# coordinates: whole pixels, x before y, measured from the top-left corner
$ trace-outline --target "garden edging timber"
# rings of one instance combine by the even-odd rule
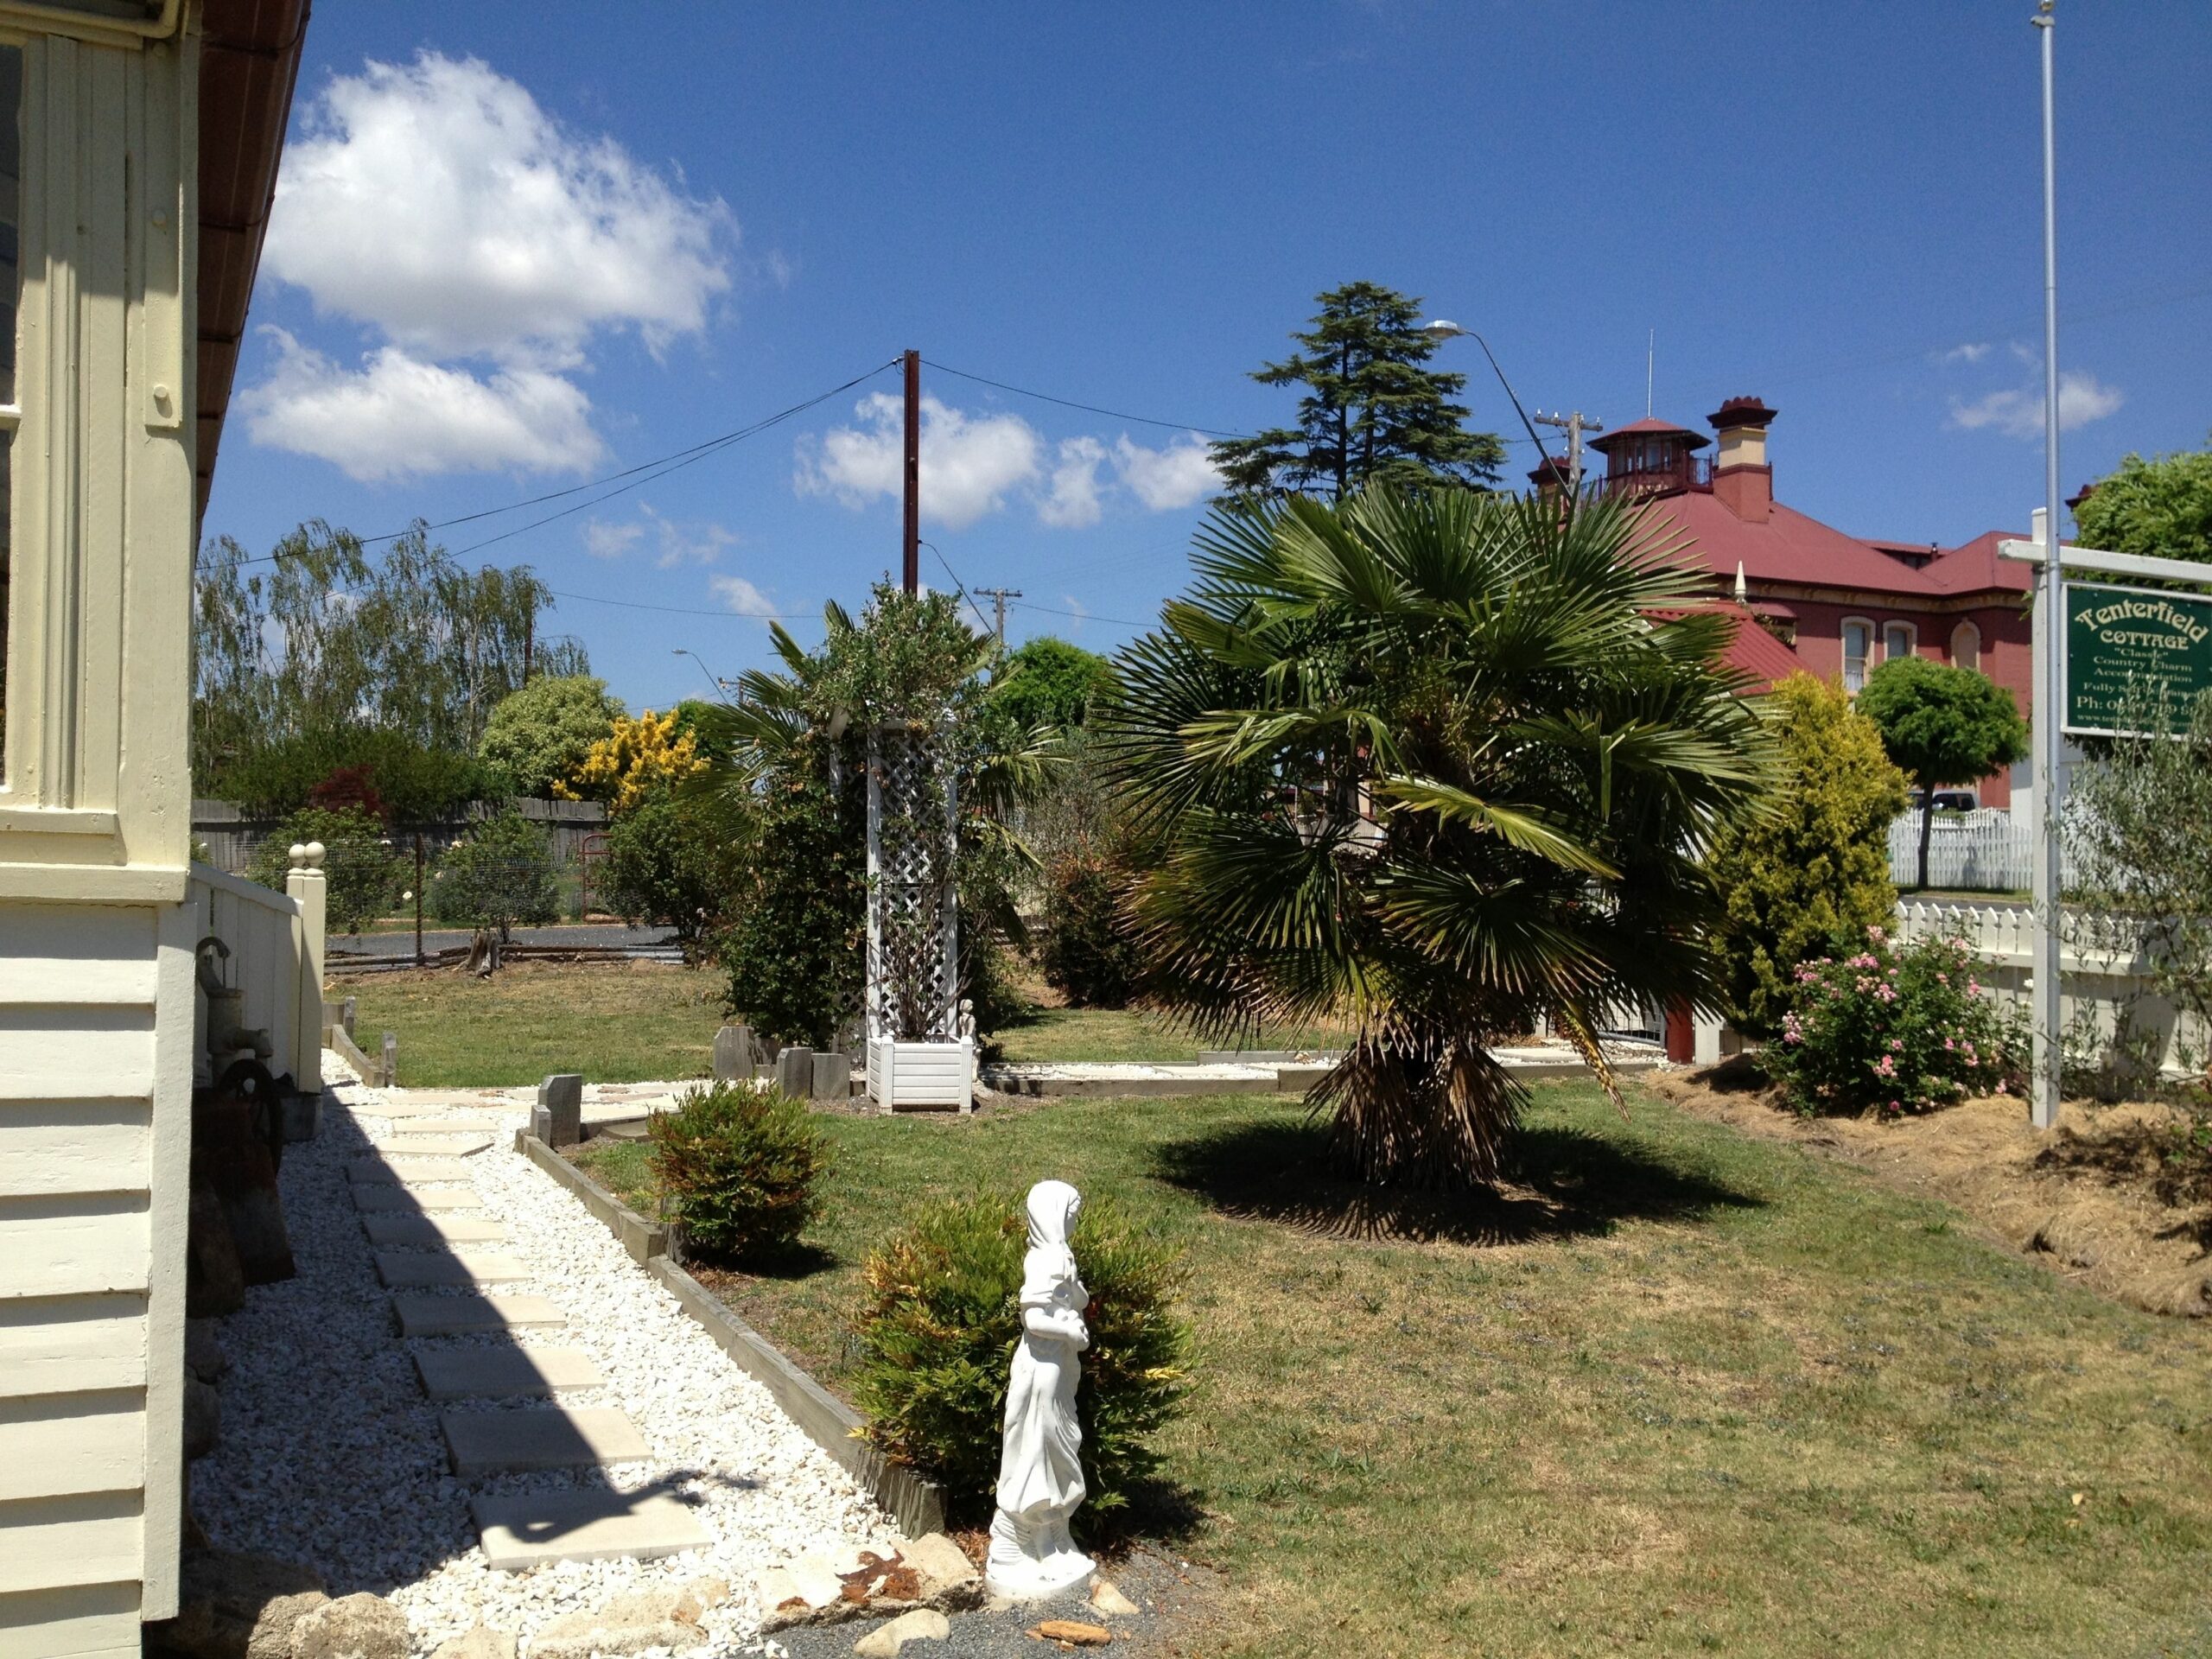
[[[702,1327],[741,1369],[763,1384],[793,1423],[856,1480],[912,1539],[944,1530],[945,1516],[944,1488],[912,1470],[894,1464],[861,1437],[865,1427],[861,1419],[680,1267],[669,1255],[670,1230],[632,1211],[582,1170],[525,1129],[517,1131],[516,1145],[530,1160],[582,1200],[589,1212],[613,1232],[633,1259],[670,1288],[682,1310]]]

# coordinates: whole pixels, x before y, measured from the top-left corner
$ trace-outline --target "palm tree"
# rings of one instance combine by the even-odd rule
[[[1377,487],[1333,507],[1309,499],[1217,511],[1198,537],[1193,587],[1118,662],[1119,685],[1100,721],[1106,760],[1147,850],[1131,902],[1154,973],[1154,995],[1217,1037],[1248,1032],[1262,1022],[1343,1021],[1356,1033],[1343,1060],[1309,1098],[1334,1115],[1334,1148],[1363,1180],[1445,1188],[1493,1184],[1525,1094],[1486,1046],[1545,1016],[1578,1046],[1619,1102],[1595,1037],[1606,1009],[1626,1002],[1713,1007],[1718,984],[1705,938],[1720,911],[1697,853],[1718,824],[1759,807],[1777,765],[1771,743],[1723,658],[1731,623],[1700,605],[1703,580],[1637,511],[1446,491],[1407,495]]]

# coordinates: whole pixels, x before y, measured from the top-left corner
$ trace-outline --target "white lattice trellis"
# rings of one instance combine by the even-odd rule
[[[959,1039],[957,893],[954,870],[957,845],[957,784],[947,758],[947,731],[893,723],[871,731],[868,747],[868,869],[869,887],[868,988],[868,1037],[905,1042],[952,1041]]]

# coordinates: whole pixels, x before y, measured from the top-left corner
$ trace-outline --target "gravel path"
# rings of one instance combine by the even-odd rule
[[[509,1130],[467,1162],[486,1217],[505,1223],[508,1250],[533,1265],[532,1279],[497,1290],[548,1296],[569,1316],[566,1326],[498,1338],[439,1338],[423,1345],[563,1345],[590,1353],[607,1386],[563,1395],[563,1404],[625,1410],[653,1450],[654,1460],[597,1471],[495,1476],[474,1487],[449,1475],[436,1407],[424,1399],[347,1190],[346,1162],[369,1149],[363,1126],[382,1130],[378,1092],[348,1081],[333,1087],[356,1110],[329,1113],[318,1139],[288,1148],[280,1181],[299,1277],[250,1291],[245,1309],[222,1322],[221,1338],[232,1366],[221,1384],[222,1433],[215,1452],[193,1467],[193,1507],[215,1542],[313,1563],[337,1595],[361,1589],[387,1595],[407,1613],[419,1654],[483,1621],[528,1637],[555,1615],[597,1608],[620,1592],[712,1574],[727,1579],[734,1594],[707,1623],[719,1647],[753,1637],[751,1585],[760,1568],[798,1554],[891,1541],[894,1526],[623,1250],[577,1201],[512,1148]],[[716,1541],[711,1548],[648,1562],[559,1563],[518,1574],[492,1571],[476,1544],[470,1497],[594,1485],[671,1491],[690,1503]],[[335,1056],[325,1054],[326,1076],[348,1077]],[[519,1127],[524,1112],[508,1108],[502,1119]]]

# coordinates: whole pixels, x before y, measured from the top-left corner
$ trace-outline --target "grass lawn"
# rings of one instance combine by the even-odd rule
[[[2210,1649],[2212,1330],[2111,1305],[1969,1235],[1954,1212],[1792,1147],[1750,1139],[1639,1095],[1624,1124],[1588,1085],[1542,1084],[1522,1143],[1528,1185],[1497,1205],[1435,1209],[1390,1241],[1341,1230],[1354,1196],[1319,1167],[1317,1135],[1296,1105],[1263,1098],[1058,1102],[963,1120],[824,1117],[840,1150],[816,1258],[779,1277],[714,1276],[730,1302],[835,1387],[849,1363],[842,1325],[863,1252],[928,1198],[1057,1175],[1117,1198],[1188,1253],[1201,1393],[1168,1440],[1173,1470],[1205,1516],[1178,1548],[1230,1573],[1236,1653],[1380,1655],[1722,1654],[1783,1656],[2196,1654]],[[640,1147],[594,1150],[603,1175],[651,1208]]]
[[[1009,1061],[1195,1061],[1200,1046],[1193,1036],[1156,1014],[1142,1011],[1034,1007],[1027,1019],[994,1033],[1001,1044],[1001,1058]],[[1341,1036],[1319,1028],[1269,1028],[1245,1041],[1245,1047],[1294,1049],[1338,1046]]]
[[[576,1071],[592,1082],[655,1081],[709,1075],[714,1033],[721,1023],[721,976],[711,971],[647,962],[580,966],[518,963],[485,982],[457,972],[392,972],[340,978],[326,996],[358,998],[356,1032],[361,1045],[373,1053],[386,1029],[398,1033],[398,1081],[406,1087],[508,1086],[537,1083],[551,1071]]]

